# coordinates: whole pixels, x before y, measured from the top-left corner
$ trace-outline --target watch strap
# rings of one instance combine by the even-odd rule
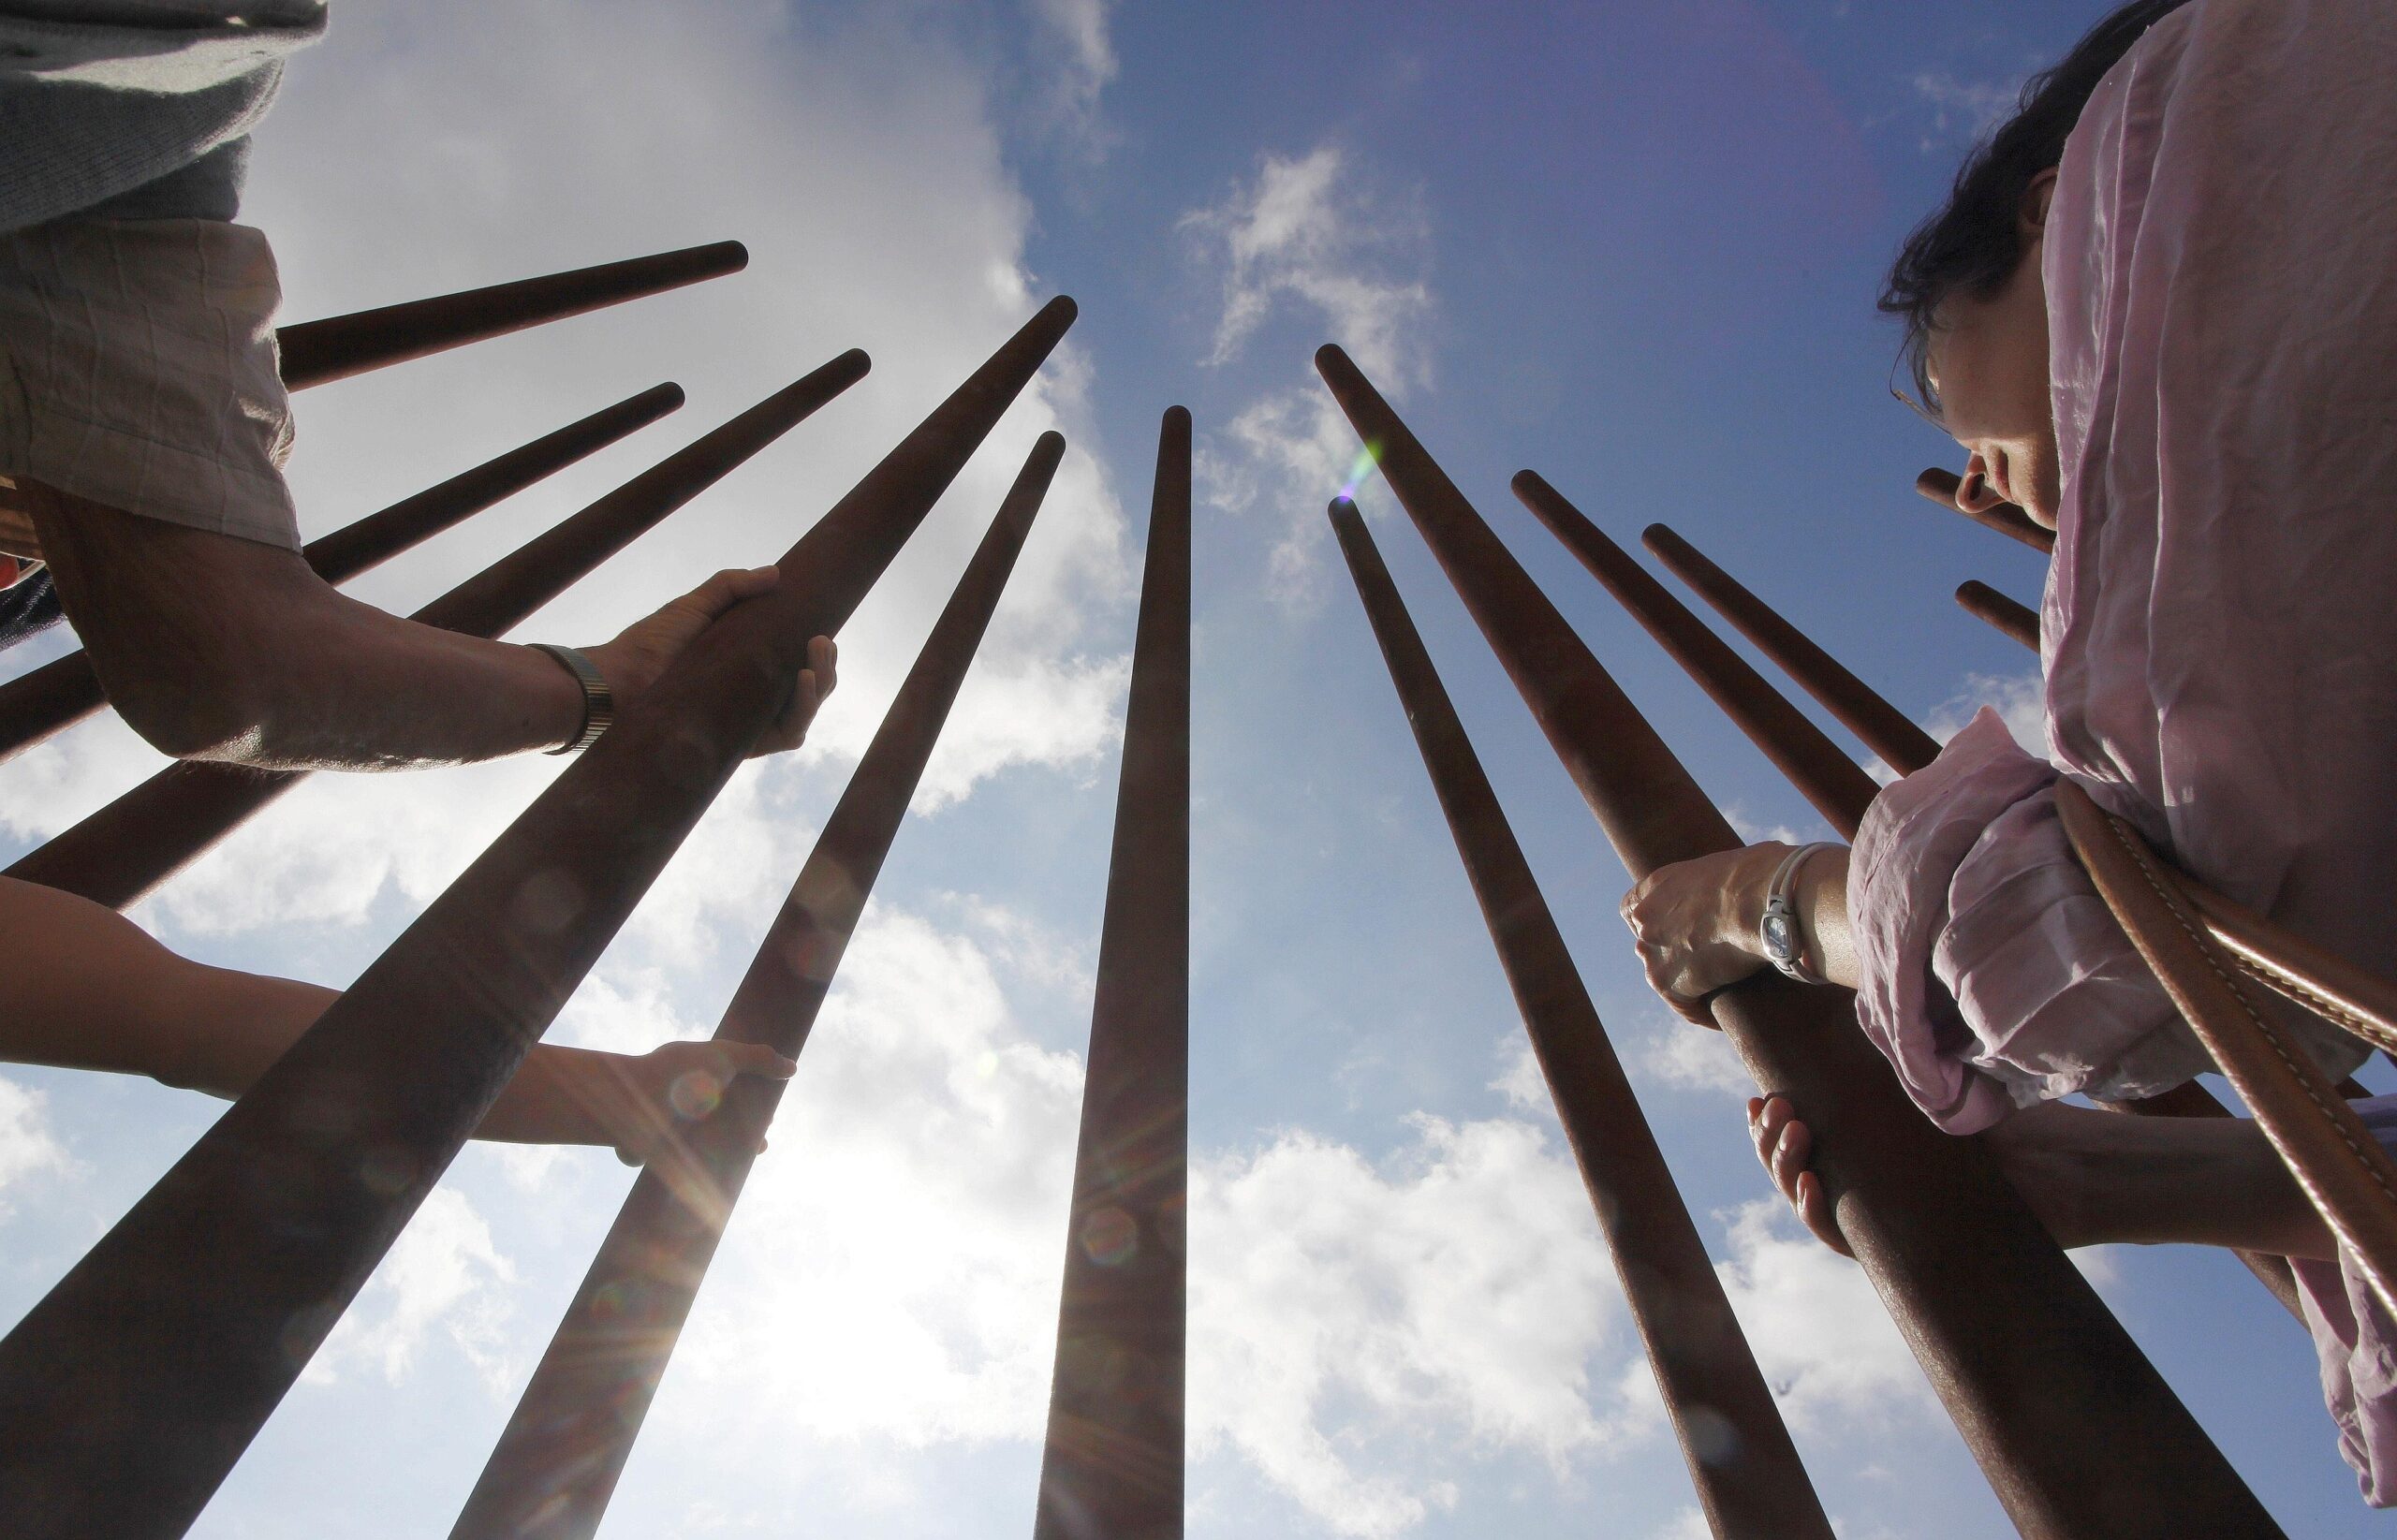
[[[583,718],[574,737],[547,753],[553,755],[574,754],[589,748],[612,724],[614,712],[613,694],[603,676],[582,653],[570,647],[538,642],[528,644],[553,658],[576,679],[582,692]]]
[[[1828,981],[1804,963],[1805,940],[1795,901],[1796,881],[1804,865],[1815,854],[1836,846],[1819,842],[1798,846],[1783,858],[1769,883],[1759,938],[1765,957],[1783,974],[1801,982],[1820,985]],[[1787,946],[1774,946],[1775,920],[1787,939]]]

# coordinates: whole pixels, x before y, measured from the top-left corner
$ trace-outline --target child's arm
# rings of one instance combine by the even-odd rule
[[[169,951],[122,915],[88,901],[33,884],[0,877],[0,935],[15,962],[0,998],[0,1060],[140,1075],[230,1099],[243,1093],[338,996],[323,987],[199,964]],[[640,1057],[537,1045],[476,1131],[478,1137],[518,1142],[609,1144],[630,1160],[646,1160],[671,1141],[676,1124],[712,1114],[727,1080],[743,1073],[787,1078],[796,1066],[758,1044],[674,1041]]]

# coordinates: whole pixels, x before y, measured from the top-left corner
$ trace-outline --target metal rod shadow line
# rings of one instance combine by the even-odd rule
[[[1939,753],[1938,741],[1764,602],[1668,526],[1654,522],[1643,532],[1642,542],[1678,579],[1694,590],[1897,773],[1906,775],[1928,765]]]
[[[661,384],[551,433],[309,543],[301,554],[328,583],[343,583],[679,408],[684,398],[679,385]],[[72,726],[107,703],[100,682],[86,653],[78,650],[0,685],[0,760]]]
[[[1955,600],[1963,609],[2036,653],[2040,649],[2038,612],[1977,579],[1964,581],[1955,592]]]
[[[742,242],[727,241],[285,326],[277,330],[283,383],[289,391],[324,384],[445,350],[742,271],[749,258]]]
[[[578,1540],[596,1533],[785,1088],[783,1083],[749,1078],[734,1082],[713,1119],[685,1127],[673,1152],[645,1169],[625,1199],[451,1530],[452,1540]],[[1053,432],[1038,439],[877,729],[714,1032],[717,1038],[766,1044],[791,1059],[802,1051],[839,963],[1057,467],[1066,441]]]
[[[1664,525],[1651,525],[1643,539],[1672,572],[1701,593],[1820,702],[1848,724],[1900,775],[1915,773],[1937,756],[1939,744],[1804,634]],[[2201,1084],[2192,1081],[2160,1096],[2103,1104],[2114,1109],[2149,1116],[2229,1116],[2228,1109]],[[2301,1319],[2294,1278],[2286,1259],[2265,1254],[2242,1252],[2235,1254],[2283,1307]]]
[[[2001,503],[1978,511],[1963,509],[1954,500],[1963,484],[1960,477],[1938,466],[1921,471],[1914,486],[1919,494],[1993,531],[2007,536],[2045,555],[2052,556],[2056,534],[2035,521],[2023,508],[2014,503]]]
[[[1339,498],[1329,515],[1450,829],[1596,1213],[1713,1534],[1720,1540],[1829,1540],[1832,1531],[1698,1234],[1544,898],[1390,575],[1353,504]]]
[[[1058,1333],[1034,1531],[1037,1540],[1079,1540],[1096,1535],[1168,1540],[1184,1533],[1188,1039],[1191,415],[1175,405],[1161,423],[1066,1250]]]
[[[812,636],[834,635],[1072,322],[1073,305],[1061,298],[1041,310],[785,554],[777,587],[724,613],[450,886],[0,1342],[0,1533],[21,1540],[180,1536],[195,1518],[550,1022],[737,765],[789,698]]]
[[[500,636],[863,376],[869,366],[865,354],[852,349],[694,441],[415,612],[414,620],[465,635]],[[200,762],[174,764],[22,858],[4,874],[66,890],[122,910],[144,897],[309,773]]]
[[[1768,974],[1715,993],[1711,1008],[1762,1089],[1789,1096],[1817,1133],[1816,1166],[1832,1198],[1836,1219],[2016,1526],[2033,1540],[2159,1540],[2184,1534],[2278,1535],[2275,1524],[2002,1176],[1980,1140],[1942,1136],[1902,1093],[1886,1063],[1857,1029],[1850,995]],[[1736,833],[1528,576],[1345,353],[1327,345],[1316,365],[1485,635],[1633,874],[1738,845]]]
[[[1515,494],[1559,538],[1773,763],[1843,838],[1851,840],[1878,787],[1858,764],[1640,565],[1536,472],[1524,470],[1512,478]]]

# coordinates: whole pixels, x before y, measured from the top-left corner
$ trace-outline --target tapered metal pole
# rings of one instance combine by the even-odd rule
[[[1354,504],[1339,498],[1329,514],[1476,893],[1608,1244],[1713,1534],[1720,1540],[1830,1540],[1832,1531],[1698,1232],[1543,896],[1416,628]]]
[[[682,1128],[676,1148],[637,1180],[455,1523],[451,1540],[572,1540],[596,1532],[784,1090],[784,1083],[747,1077],[729,1086],[713,1119]],[[766,1044],[787,1058],[800,1056],[847,944],[1063,453],[1065,439],[1053,432],[1040,437],[889,710],[714,1033],[717,1039]]]
[[[474,637],[498,637],[522,622],[610,556],[862,377],[869,366],[865,353],[852,349],[686,446],[417,611],[413,620]],[[310,773],[188,761],[169,767],[19,859],[4,874],[69,891],[115,908],[128,908]]]
[[[2039,650],[2039,621],[2037,612],[1978,580],[1966,580],[1955,592],[1956,602],[1967,611],[2035,653]]]
[[[1856,1025],[1851,996],[1766,974],[1713,995],[1710,1008],[1762,1089],[1789,1097],[1816,1135],[1815,1161],[1843,1231],[2018,1529],[2035,1540],[2136,1540],[2187,1535],[2274,1535],[2279,1530],[1999,1172],[1980,1140],[1942,1136],[1905,1097]],[[1326,346],[1316,364],[1464,601],[1633,874],[1738,845],[1737,835],[1522,568],[1344,353]]]
[[[345,582],[679,408],[684,399],[680,386],[669,383],[651,388],[309,543],[301,554],[329,584]],[[78,650],[0,686],[0,761],[81,720],[106,704],[102,687],[86,653]]]
[[[1078,1145],[1054,1365],[1034,1534],[1040,1540],[1172,1540],[1184,1533],[1189,920],[1190,414],[1178,406],[1167,410],[1161,426]]]
[[[278,329],[282,377],[287,389],[297,390],[741,271],[749,257],[742,242],[728,241],[290,325]]]
[[[1669,527],[1655,522],[1643,532],[1643,544],[1679,579],[1698,593],[1898,774],[1911,774],[1936,758],[1940,746],[1934,738],[1745,587]]]
[[[1661,584],[1537,473],[1525,469],[1512,479],[1516,494],[1732,719],[1842,836],[1851,840],[1878,787],[1861,768]]]
[[[1980,510],[1965,510],[1955,501],[1962,485],[1961,477],[1942,468],[1933,467],[1922,471],[1916,481],[1917,493],[1969,519],[1986,528],[2014,539],[2046,555],[2052,555],[2056,534],[2037,522],[2018,505],[2004,502]]]
[[[180,1536],[229,1470],[537,1039],[735,767],[788,700],[812,637],[835,633],[1068,326],[1074,307],[1053,301],[822,518],[783,559],[779,585],[721,615],[358,980],[0,1343],[0,1532],[19,1540]]]

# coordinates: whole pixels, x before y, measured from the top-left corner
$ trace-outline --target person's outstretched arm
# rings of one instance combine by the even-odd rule
[[[319,986],[200,964],[174,954],[118,913],[73,895],[0,876],[0,927],[17,961],[0,1003],[0,1060],[137,1075],[229,1099],[241,1095],[339,996]],[[680,1126],[713,1112],[725,1082],[744,1074],[787,1078],[796,1065],[759,1044],[675,1041],[639,1057],[537,1044],[477,1130],[476,1137],[514,1142],[612,1146],[627,1161],[644,1161],[673,1146]]]
[[[37,484],[19,486],[60,594],[112,704],[144,740],[172,756],[280,768],[392,769],[474,761],[563,744],[583,720],[581,686],[554,658],[528,647],[458,635],[395,616],[339,594],[290,550],[103,507]],[[608,642],[582,649],[608,682],[621,711],[717,613],[774,585],[774,569],[728,570]],[[757,746],[760,754],[796,746],[832,680],[832,644],[820,638],[785,715]]]

